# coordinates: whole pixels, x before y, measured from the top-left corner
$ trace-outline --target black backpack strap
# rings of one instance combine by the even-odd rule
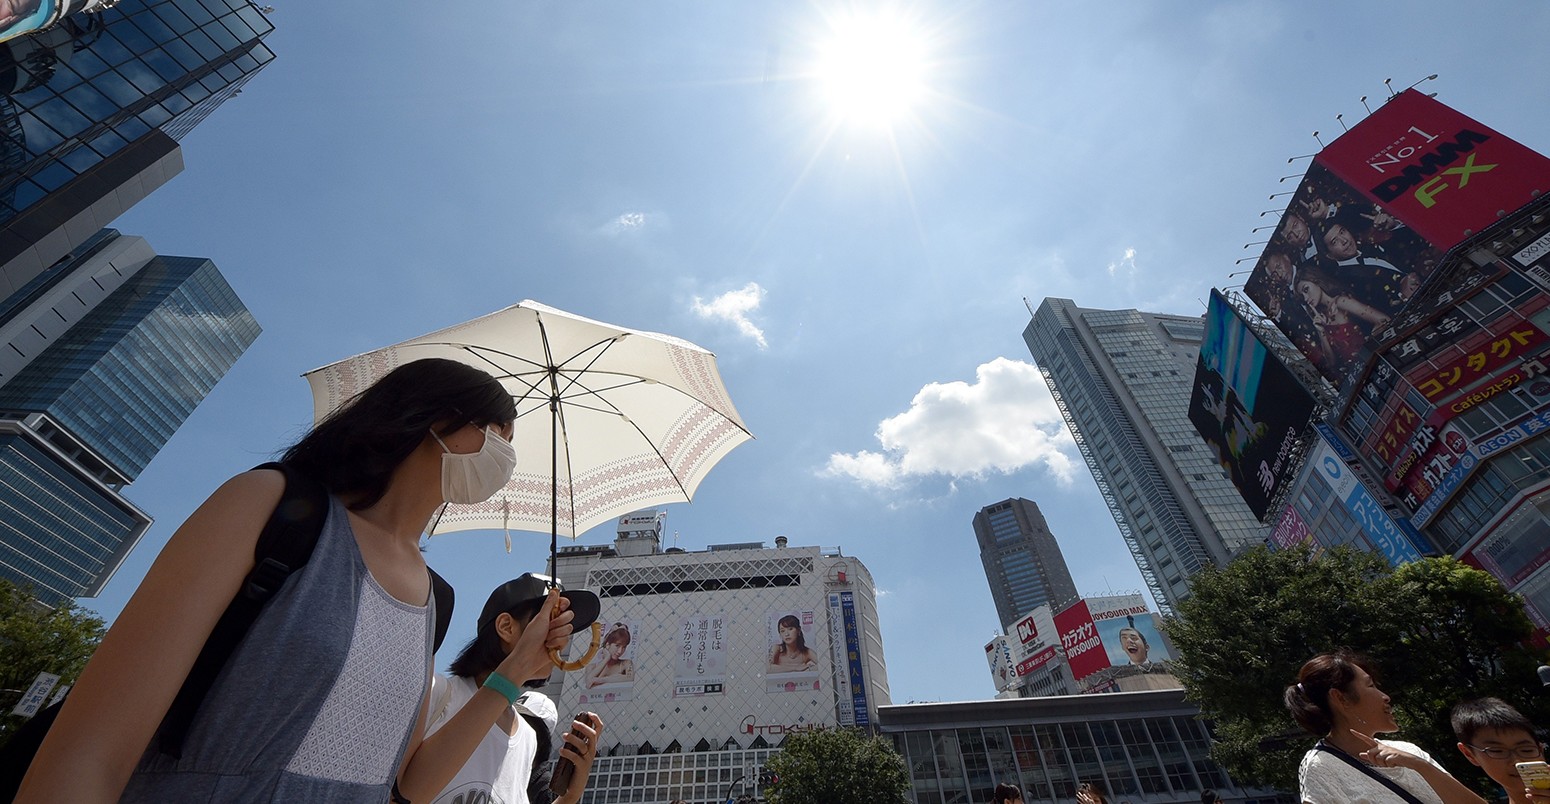
[[[1381,774],[1365,763],[1328,743],[1324,740],[1320,740],[1315,746],[1315,750],[1322,751],[1335,757],[1382,784],[1407,804],[1424,804],[1415,795],[1391,779]]]
[[[329,508],[328,492],[321,484],[280,463],[267,463],[254,468],[282,471],[286,479],[285,491],[258,538],[255,549],[255,564],[244,580],[237,594],[216,624],[158,730],[158,749],[176,758],[181,756],[183,743],[195,714],[221,670],[262,610],[291,574],[306,564],[314,550]]]
[[[449,629],[455,603],[455,593],[453,588],[448,582],[432,569],[427,567],[430,577],[436,617],[433,647],[433,653],[439,650]]]
[[[523,712],[520,716],[536,731],[536,745],[527,792],[530,804],[550,804],[555,798],[550,788],[552,762],[550,756],[552,748],[552,737],[546,723],[537,716]]]

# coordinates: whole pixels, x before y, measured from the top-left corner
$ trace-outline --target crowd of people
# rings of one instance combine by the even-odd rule
[[[1436,266],[1440,256],[1434,246],[1316,164],[1292,200],[1244,290],[1326,377],[1337,380],[1355,363],[1368,337],[1403,308]]]

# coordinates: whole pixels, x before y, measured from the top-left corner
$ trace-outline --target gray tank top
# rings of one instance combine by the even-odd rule
[[[303,569],[290,577],[265,608],[217,678],[189,728],[182,757],[176,760],[153,749],[144,754],[120,802],[219,802],[237,804],[252,802],[385,802],[420,709],[432,665],[433,602],[415,607],[394,599],[368,574],[342,504],[334,498],[314,553]]]

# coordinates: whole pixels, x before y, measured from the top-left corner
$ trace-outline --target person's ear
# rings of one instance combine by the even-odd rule
[[[497,634],[503,641],[515,643],[520,637],[522,632],[522,625],[510,613],[503,612],[495,619],[495,626]]]
[[[1473,764],[1480,767],[1480,762],[1472,749],[1463,742],[1459,742],[1457,745],[1458,750]]]

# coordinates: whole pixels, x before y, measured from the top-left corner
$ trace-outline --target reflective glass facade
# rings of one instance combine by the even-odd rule
[[[152,520],[110,489],[74,470],[44,439],[12,418],[0,423],[0,577],[32,588],[34,594],[44,605],[57,606],[82,595],[95,594]]]
[[[1202,319],[1125,310],[1108,311],[1079,308],[1069,300],[1049,298],[1042,303],[1023,336],[1153,596],[1165,614],[1188,593],[1188,578],[1206,565],[1224,563],[1240,550],[1263,542],[1268,529],[1257,520],[1186,415],[1204,324]]]
[[[0,219],[5,222],[129,145],[156,130],[175,139],[182,137],[274,57],[261,40],[274,27],[249,0],[123,0],[112,8],[95,14],[74,14],[52,30],[0,44]]]
[[[130,480],[137,476],[261,331],[257,323],[210,260],[157,256],[0,389],[0,410],[46,413]]]
[[[1077,786],[1088,781],[1106,790],[1111,801],[1139,799],[1154,802],[1198,802],[1203,789],[1213,789],[1227,801],[1278,801],[1273,791],[1240,788],[1209,756],[1210,735],[1180,692],[1161,692],[885,707],[880,713],[881,731],[892,739],[911,771],[911,804],[976,804],[990,800],[996,783],[1018,784],[1027,801],[1074,801]]]
[[[973,524],[987,578],[1001,625],[1006,626],[1043,604],[1057,609],[1076,597],[1075,586],[1058,544],[1036,504],[1026,499],[1014,498],[988,506],[974,516]]]

